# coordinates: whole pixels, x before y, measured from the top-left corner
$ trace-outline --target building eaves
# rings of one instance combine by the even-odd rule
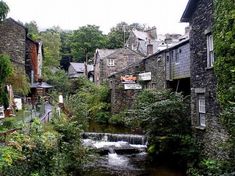
[[[138,66],[139,65],[144,61],[142,60],[135,62],[125,67],[119,71],[117,72],[115,72],[108,76],[108,78],[110,78],[116,75],[117,74],[119,74],[126,71],[128,69],[134,66]]]
[[[192,15],[193,14],[197,4],[198,0],[189,0],[185,9],[182,16],[181,17],[180,22],[189,22],[190,19]]]
[[[27,31],[28,30],[24,25],[19,22],[15,21],[14,19],[10,17],[10,18],[5,19],[8,21],[11,21],[15,23],[17,25],[23,28]]]
[[[99,54],[101,58],[107,57],[108,56],[115,52],[117,49],[97,49],[97,51]]]
[[[189,42],[189,38],[185,39],[179,42],[174,45],[171,46],[167,48],[154,53],[151,55],[150,55],[143,59],[144,61],[155,56],[168,51],[178,47],[184,45],[184,44]]]
[[[70,62],[70,64],[74,69],[77,73],[84,73],[85,71],[85,67],[84,63],[82,63]],[[93,65],[87,65],[87,68],[88,72],[91,71],[95,70],[94,69]]]

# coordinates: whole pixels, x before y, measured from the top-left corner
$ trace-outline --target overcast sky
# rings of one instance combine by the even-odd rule
[[[100,28],[106,35],[110,30],[113,27],[118,23],[123,21],[129,24],[136,22],[141,24],[145,24],[148,26],[156,26],[158,33],[164,34],[167,33],[179,33],[183,34],[186,23],[180,23],[180,18],[186,6],[188,0],[4,0],[10,8],[8,16],[18,21],[18,20],[24,23],[35,20],[41,30],[55,26],[59,26],[63,29],[77,29],[81,26],[89,24],[100,26]]]

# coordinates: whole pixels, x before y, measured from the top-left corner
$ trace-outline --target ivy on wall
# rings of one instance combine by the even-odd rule
[[[232,0],[215,0],[215,19],[214,32],[215,48],[216,56],[215,71],[217,76],[218,82],[218,97],[220,102],[223,107],[225,107],[233,102],[234,102],[235,92],[234,88],[235,80],[235,2]]]
[[[214,15],[214,35],[215,51],[216,59],[214,68],[218,83],[217,90],[218,99],[221,105],[222,109],[221,119],[226,127],[231,136],[230,141],[235,147],[235,0],[214,0],[214,10],[215,8]],[[235,159],[234,153],[232,156],[233,160]],[[230,151],[234,151],[232,146]]]

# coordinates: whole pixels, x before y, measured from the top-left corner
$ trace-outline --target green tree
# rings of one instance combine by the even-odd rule
[[[98,86],[88,80],[84,77],[80,77],[74,82],[77,87],[77,88],[73,95],[69,95],[66,105],[70,110],[76,117],[80,122],[84,122],[89,120],[90,119],[96,120],[104,122],[107,122],[108,115],[110,108],[109,110],[110,107],[108,99],[109,95],[109,90],[107,86],[103,85]]]
[[[47,82],[52,85],[53,85],[55,90],[58,92],[63,92],[64,96],[65,95],[69,94],[71,86],[71,83],[66,72],[64,70],[60,69],[55,69],[54,73],[52,75],[50,70],[46,70],[44,71],[49,71],[49,73],[45,73],[46,76],[47,74]]]
[[[40,38],[43,42],[44,50],[44,55],[43,66],[46,67],[51,67],[49,68],[58,67],[59,65],[59,64],[61,57],[60,52],[61,44],[60,33],[52,28],[53,29],[48,29],[45,31],[40,33]]]
[[[13,69],[12,64],[10,60],[10,57],[9,56],[0,54],[0,85],[4,84],[8,76],[12,73]]]
[[[71,44],[72,31],[63,31],[60,33],[61,41],[61,48],[60,53],[61,51],[61,58],[62,56],[60,63],[61,68],[65,70],[66,71],[67,71],[71,61],[72,61]]]
[[[0,3],[0,21],[4,20],[6,17],[9,11],[10,10],[8,6],[5,2],[1,0]]]
[[[5,86],[7,85],[5,85],[7,78],[11,75],[13,71],[13,67],[9,56],[0,54],[0,104],[3,105],[4,105],[5,109],[8,105],[8,100],[6,91]]]
[[[169,156],[177,157],[179,163],[184,162],[191,161],[195,156],[198,149],[194,146],[195,142],[191,135],[190,123],[190,119],[189,108],[186,104],[190,104],[186,100],[181,94],[168,91],[164,91],[150,90],[147,89],[140,93],[137,99],[135,111],[137,112],[135,116],[132,117],[135,124],[139,120],[148,137],[148,152],[154,155],[157,154],[161,154]]]
[[[24,71],[21,70],[16,67],[13,67],[13,69],[12,73],[8,78],[6,82],[8,84],[12,85],[14,92],[15,93],[21,95],[26,95],[28,94],[30,90],[30,86],[28,78],[24,72]]]
[[[28,30],[28,36],[34,40],[37,40],[39,37],[39,32],[38,27],[36,21],[32,21],[28,23],[25,23],[25,26]]]
[[[132,29],[136,29],[140,31],[144,31],[146,29],[144,25],[137,23],[133,23],[129,25],[128,23],[124,22],[120,22],[114,27],[110,29],[112,30],[108,33],[107,38],[107,42],[106,47],[110,49],[121,48],[124,46],[125,42],[129,37],[130,33]]]
[[[102,31],[100,31],[98,26],[92,25],[86,25],[88,26],[83,26],[79,28],[80,29],[74,31],[71,37],[71,49],[74,60],[81,62],[88,61],[93,57],[94,53],[97,48],[102,48],[105,46],[106,40],[105,36],[102,33]]]

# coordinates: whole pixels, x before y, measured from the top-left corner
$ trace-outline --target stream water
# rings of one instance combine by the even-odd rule
[[[85,176],[184,176],[183,172],[166,162],[162,163],[154,164],[151,162],[149,157],[146,152],[146,147],[147,141],[145,137],[141,135],[127,134],[100,133],[99,133],[93,132],[83,133],[83,145],[95,149],[97,153],[90,156],[91,160],[87,163],[84,166],[82,175]]]

